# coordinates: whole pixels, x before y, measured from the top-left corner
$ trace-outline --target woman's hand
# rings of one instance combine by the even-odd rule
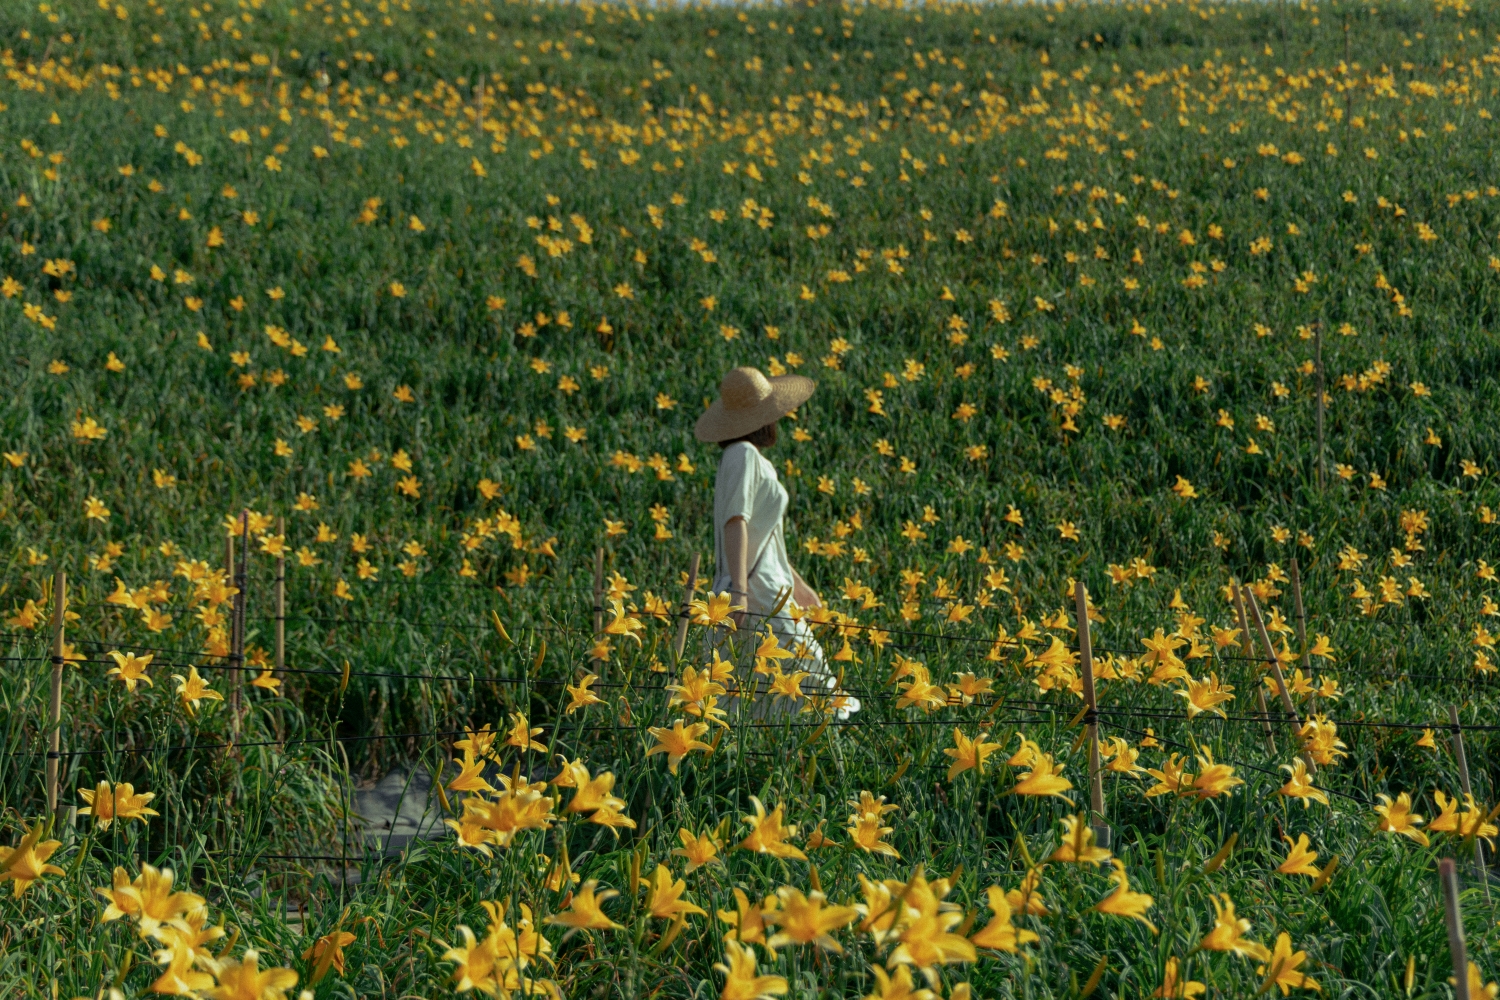
[[[799,607],[806,608],[822,607],[822,603],[818,595],[795,570],[793,570],[794,584],[792,598]]]

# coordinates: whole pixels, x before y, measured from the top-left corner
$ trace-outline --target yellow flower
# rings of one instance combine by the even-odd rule
[[[565,708],[565,714],[571,714],[581,708],[603,703],[603,699],[599,698],[589,687],[598,679],[597,674],[588,673],[574,685],[565,685],[565,689],[570,697],[570,702]]]
[[[751,904],[744,891],[737,887],[732,890],[736,901],[736,910],[717,910],[718,919],[731,927],[724,935],[725,941],[736,941],[744,944],[759,943],[774,955],[774,951],[767,943],[766,931],[770,925],[767,919],[777,906],[778,900],[774,895],[766,897],[762,903]]]
[[[786,843],[786,838],[796,835],[796,826],[786,826],[783,822],[783,804],[779,804],[771,813],[767,813],[763,804],[756,796],[749,796],[756,814],[741,817],[743,822],[751,826],[751,830],[738,847],[760,853],[768,853],[778,857],[807,861],[806,855],[793,845]]]
[[[736,626],[730,615],[735,612],[744,611],[744,606],[733,606],[730,594],[727,592],[711,593],[702,599],[696,599],[689,603],[690,620],[693,624],[725,628],[730,631],[734,631]]]
[[[697,722],[684,727],[684,720],[678,718],[671,729],[663,727],[650,727],[648,731],[658,742],[647,751],[646,757],[659,753],[667,753],[670,774],[677,774],[680,762],[693,750],[713,751],[713,747],[697,738],[706,733],[709,727],[707,723]]]
[[[937,1000],[938,995],[928,988],[914,988],[915,984],[908,966],[902,965],[897,968],[894,976],[889,976],[879,966],[872,966],[870,971],[875,975],[877,982],[876,991],[866,996],[864,1000]]]
[[[850,803],[857,810],[849,816],[849,825],[846,829],[850,836],[850,843],[869,853],[875,853],[894,858],[901,857],[896,848],[885,842],[883,838],[894,832],[894,828],[881,826],[885,813],[899,809],[894,805],[886,805],[884,795],[877,800],[869,791],[861,791],[861,799]]]
[[[291,969],[274,967],[261,970],[258,965],[259,953],[252,949],[246,951],[240,962],[227,962],[220,964],[217,972],[218,986],[205,991],[204,995],[214,1000],[285,1000],[285,992],[294,987],[298,980],[298,974]]]
[[[1051,754],[1042,754],[1033,762],[1031,770],[1022,775],[1016,786],[1011,789],[1011,793],[1021,795],[1054,796],[1068,798],[1064,793],[1073,787],[1068,779],[1061,777],[1062,767],[1055,765]]]
[[[1493,982],[1485,985],[1483,975],[1476,963],[1470,961],[1467,968],[1468,988],[1468,994],[1471,1000],[1495,1000],[1500,994],[1500,984]],[[1455,984],[1455,978],[1450,976],[1447,981],[1451,984]]]
[[[769,948],[774,948],[789,944],[813,944],[824,949],[842,953],[843,947],[831,936],[831,932],[845,927],[859,916],[854,906],[827,906],[824,894],[817,890],[805,895],[801,890],[784,885],[775,892],[780,904],[779,909],[766,915],[765,919],[780,928],[767,942]]]
[[[1061,818],[1064,829],[1062,841],[1058,848],[1049,856],[1048,861],[1083,863],[1091,864],[1096,866],[1111,858],[1110,850],[1095,846],[1095,833],[1088,823],[1085,813]]]
[[[196,666],[190,666],[190,674],[186,677],[176,674],[172,675],[172,679],[178,682],[177,693],[184,707],[190,715],[194,715],[201,701],[208,700],[224,701],[223,695],[209,688],[205,679],[198,674]]]
[[[147,808],[147,804],[155,797],[155,793],[149,792],[137,794],[132,783],[120,783],[112,786],[108,781],[100,781],[95,789],[78,789],[79,794],[88,805],[79,811],[78,815],[92,815],[101,831],[107,830],[116,819],[123,821],[138,820],[145,823],[149,817],[160,815],[154,810]]]
[[[625,612],[622,600],[613,600],[611,610],[612,618],[604,627],[603,632],[607,635],[621,636],[636,641],[639,646],[641,641],[638,633],[644,630],[644,624],[638,619],[629,615]]]
[[[154,935],[165,925],[184,926],[184,917],[205,906],[205,898],[190,892],[173,892],[174,874],[171,869],[158,869],[143,863],[141,873],[127,886],[122,884],[123,870],[116,869],[114,890],[96,890],[112,900],[111,909],[118,909],[138,919],[142,936]],[[126,906],[121,906],[115,900],[123,895]]]
[[[1168,958],[1165,966],[1162,985],[1152,994],[1152,998],[1163,998],[1163,1000],[1183,1000],[1202,995],[1206,992],[1206,984],[1188,979],[1179,980],[1179,960],[1174,956]]]
[[[116,661],[117,666],[107,669],[106,676],[115,676],[126,685],[128,691],[133,693],[138,683],[143,682],[153,687],[154,684],[144,669],[153,661],[154,654],[137,655],[133,653],[125,653],[115,650],[107,654]]]
[[[1441,814],[1428,823],[1428,829],[1432,832],[1450,832],[1464,838],[1475,836],[1487,839],[1495,836],[1498,831],[1496,825],[1488,821],[1489,817],[1481,807],[1477,806],[1473,796],[1467,793],[1463,796],[1464,812],[1458,812],[1459,800],[1449,799],[1442,791],[1436,791],[1434,797]]]
[[[342,977],[345,972],[344,948],[356,941],[356,935],[337,928],[317,939],[314,944],[303,952],[302,960],[314,963],[309,974],[309,985],[315,985],[327,976],[329,971],[335,971]]]
[[[897,934],[899,943],[887,960],[887,967],[903,964],[916,965],[930,981],[936,978],[935,966],[955,962],[973,962],[977,957],[974,944],[952,930],[965,919],[961,907],[942,901],[952,886],[946,878],[928,882],[919,866],[904,887],[898,882],[885,882],[895,901],[894,907],[898,916],[890,929]]]
[[[577,929],[593,929],[598,930],[617,929],[621,926],[602,913],[602,903],[619,895],[616,891],[607,889],[599,892],[597,881],[591,879],[583,884],[573,895],[572,902],[568,910],[547,918],[546,923]]]
[[[1428,846],[1429,842],[1427,835],[1416,828],[1423,822],[1423,817],[1411,811],[1412,803],[1408,793],[1402,791],[1393,802],[1389,796],[1380,793],[1377,797],[1382,801],[1373,808],[1380,818],[1376,828],[1380,831],[1406,836],[1422,846]]]
[[[494,788],[483,778],[482,773],[485,765],[483,759],[476,759],[471,750],[465,749],[459,773],[447,786],[447,790],[453,792],[494,793]]]
[[[183,919],[180,925],[170,925],[158,928],[156,938],[168,946],[155,952],[154,957],[158,963],[167,967],[160,977],[150,986],[153,992],[169,995],[185,995],[200,994],[214,987],[214,976],[206,972],[196,970],[195,966],[216,961],[216,956],[206,946],[226,933],[221,926],[203,927],[208,915],[206,907],[201,907]],[[116,868],[116,883],[124,876],[123,869]]]
[[[1328,806],[1329,801],[1326,793],[1313,786],[1311,777],[1307,774],[1306,762],[1299,758],[1291,765],[1281,765],[1282,770],[1287,770],[1290,776],[1286,784],[1279,789],[1277,795],[1300,799],[1305,809],[1314,800]]]
[[[1283,839],[1289,846],[1288,856],[1276,869],[1279,873],[1291,875],[1296,874],[1308,875],[1315,878],[1320,875],[1320,871],[1314,864],[1318,853],[1310,848],[1307,834],[1300,834],[1294,844],[1290,837],[1283,835]]]
[[[1215,673],[1210,673],[1207,677],[1200,679],[1185,677],[1186,687],[1172,692],[1178,696],[1183,697],[1187,703],[1187,712],[1190,719],[1205,711],[1227,718],[1226,714],[1219,705],[1234,700],[1234,686],[1227,684],[1221,684]]]
[[[0,881],[13,880],[13,896],[20,897],[32,883],[49,874],[64,875],[64,869],[46,862],[61,845],[60,841],[54,840],[42,841],[43,824],[39,822],[29,828],[15,848],[0,847]]]
[[[614,774],[607,771],[591,778],[586,767],[580,762],[574,761],[552,782],[559,787],[574,787],[575,794],[565,811],[569,813],[584,813],[604,809],[617,810],[625,808],[627,802],[611,793],[616,779]]]
[[[1097,912],[1136,919],[1143,923],[1155,933],[1156,929],[1150,920],[1145,916],[1145,912],[1154,905],[1153,897],[1147,894],[1130,891],[1128,880],[1124,865],[1116,859],[1113,863],[1116,870],[1110,877],[1116,885],[1115,891],[1098,902],[1093,908]]]
[[[1016,953],[1020,945],[1040,940],[1038,935],[1029,930],[1013,927],[1013,908],[1007,898],[1007,893],[998,886],[991,886],[986,890],[989,908],[994,915],[986,926],[970,938],[971,942],[978,947]]]
[[[757,964],[754,950],[733,940],[726,940],[725,947],[728,964],[716,963],[714,969],[725,975],[725,984],[719,1000],[762,1000],[787,993],[788,981],[783,977],[775,975],[757,975]]]
[[[530,750],[545,754],[548,750],[547,745],[534,738],[544,731],[543,727],[530,727],[526,716],[521,713],[510,713],[512,726],[505,744],[525,751]]]
[[[1288,995],[1291,989],[1296,988],[1320,991],[1320,984],[1298,969],[1308,958],[1306,951],[1292,951],[1289,933],[1283,932],[1278,935],[1273,951],[1265,961],[1269,964],[1257,968],[1257,973],[1266,977],[1259,992],[1264,993],[1273,985],[1279,987],[1283,996]]]
[[[674,880],[671,873],[664,865],[658,864],[651,877],[640,879],[641,884],[648,889],[646,907],[651,916],[671,920],[683,918],[690,914],[707,915],[703,909],[682,897],[687,885],[684,880]]]
[[[711,833],[696,835],[684,828],[679,828],[679,838],[684,847],[671,850],[672,855],[685,858],[689,862],[684,873],[689,873],[709,864],[723,864],[718,856],[719,842]]]
[[[1237,916],[1234,904],[1227,893],[1219,896],[1210,896],[1210,901],[1215,911],[1216,925],[1202,940],[1199,947],[1208,950],[1233,952],[1238,955],[1264,961],[1270,960],[1270,951],[1263,945],[1245,938],[1244,934],[1250,930],[1251,925],[1248,920]]]
[[[1206,747],[1200,747],[1202,752],[1196,758],[1202,770],[1192,785],[1192,794],[1199,799],[1210,798],[1229,793],[1234,787],[1245,784],[1243,780],[1234,776],[1233,767],[1226,764],[1218,764],[1214,762],[1211,751]]]

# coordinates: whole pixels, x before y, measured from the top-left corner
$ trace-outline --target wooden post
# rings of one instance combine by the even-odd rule
[[[1290,561],[1291,579],[1294,601],[1296,632],[1299,645],[1299,662],[1307,663],[1306,617],[1303,600],[1298,559],[1294,555]]]
[[[1448,712],[1452,732],[1451,744],[1455,759],[1458,765],[1462,792],[1467,796],[1472,794],[1469,769],[1466,756],[1458,707],[1449,705]],[[1476,835],[1474,839],[1475,862],[1481,873],[1485,872],[1485,865],[1482,840]],[[1486,891],[1488,894],[1488,887],[1486,883]]]
[[[1272,727],[1269,718],[1269,711],[1263,684],[1257,684],[1256,688],[1258,711],[1262,717],[1261,722],[1269,756],[1273,758],[1277,755],[1277,750]]]
[[[682,657],[686,641],[689,623],[689,607],[695,596],[697,578],[700,565],[700,554],[696,552],[691,557],[687,581],[680,613],[674,646],[675,656],[679,661]]]
[[[593,632],[596,640],[602,632],[604,624],[603,620],[604,572],[604,549],[600,547],[596,551],[594,566],[593,597]],[[595,657],[591,662],[591,668],[596,674],[602,672],[603,662]]]
[[[1289,694],[1282,669],[1266,628],[1257,602],[1253,592],[1249,592],[1249,609],[1268,662],[1276,682],[1281,702],[1299,732],[1302,727],[1302,723]],[[1310,774],[1316,772],[1316,765],[1308,751],[1304,750],[1301,755]]]
[[[1322,322],[1314,323],[1315,349],[1315,418],[1317,458],[1316,466],[1318,487],[1320,491],[1325,488],[1326,474],[1326,466],[1324,438],[1325,402],[1324,371],[1322,353]]]
[[[1459,904],[1459,890],[1455,863],[1452,859],[1444,858],[1439,860],[1439,877],[1445,903],[1445,919],[1454,974],[1454,985],[1455,1000],[1470,1000],[1468,969],[1464,931]]]
[[[236,586],[236,553],[235,536],[232,529],[225,539],[225,579],[227,584],[232,587]],[[237,629],[236,604],[237,595],[230,599],[228,618],[229,634],[229,655],[226,662],[232,669],[234,662],[234,651],[237,647],[236,633]],[[231,684],[231,707],[237,705],[235,692]],[[234,675],[230,673],[231,681]]]
[[[1240,644],[1242,656],[1250,657],[1254,655],[1254,648],[1240,584],[1237,580],[1232,580],[1231,585],[1234,598],[1234,602],[1242,638]]]
[[[234,567],[233,583],[237,591],[232,601],[231,620],[230,683],[231,731],[236,737],[240,730],[242,708],[243,674],[245,638],[245,616],[247,593],[248,562],[250,554],[250,540],[248,522],[248,511],[243,510],[239,523],[240,549],[238,562]]]
[[[280,676],[285,667],[285,579],[286,565],[284,552],[277,556],[275,572],[275,640],[274,659],[277,676]],[[278,521],[278,534],[285,536],[285,520],[282,516]]]
[[[63,672],[65,666],[64,651],[64,639],[67,579],[65,571],[59,568],[54,577],[52,597],[53,605],[52,626],[51,677],[48,722],[48,750],[46,756],[47,807],[49,817],[56,817],[59,805],[59,776],[61,756],[61,703]]]
[[[1096,841],[1101,847],[1109,847],[1112,832],[1106,821],[1098,738],[1098,719],[1096,691],[1092,660],[1090,625],[1088,614],[1088,598],[1085,584],[1079,579],[1074,587],[1080,666],[1086,711],[1085,737],[1088,747],[1088,767],[1090,787],[1090,805]]]

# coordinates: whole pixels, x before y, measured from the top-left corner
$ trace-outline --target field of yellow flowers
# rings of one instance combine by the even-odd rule
[[[459,0],[30,0],[0,9],[0,539],[5,647],[0,674],[0,996],[34,998],[532,997],[685,998],[1484,997],[1500,994],[1493,840],[1498,836],[1500,400],[1500,9],[1456,0],[1397,2],[655,5]],[[802,610],[862,711],[848,719],[800,687],[796,661],[765,632],[727,631],[728,597],[709,593],[715,449],[691,433],[726,369],[742,363],[819,382],[770,455],[791,495],[788,545],[826,606]],[[366,789],[390,775],[436,814],[435,832],[399,845],[359,810]],[[1457,862],[1456,920],[1446,922],[1441,860]]]

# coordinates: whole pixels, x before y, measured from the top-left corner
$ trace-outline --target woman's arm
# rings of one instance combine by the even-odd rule
[[[792,599],[802,608],[822,607],[819,596],[805,581],[793,567],[794,585]]]
[[[738,516],[727,521],[723,530],[723,543],[726,562],[730,577],[731,606],[748,607],[748,526],[745,518]],[[732,616],[737,626],[743,623],[745,613],[741,610]]]

